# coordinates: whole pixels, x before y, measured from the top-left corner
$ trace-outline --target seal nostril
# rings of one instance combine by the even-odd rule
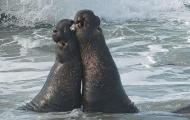
[[[58,46],[62,48],[66,46],[67,46],[67,42],[59,41],[58,44]]]
[[[54,33],[59,32],[57,30],[53,30]]]
[[[66,42],[62,42],[62,46],[67,46],[67,43]]]
[[[84,26],[84,21],[81,20],[79,21],[80,20],[76,21],[76,23],[78,26],[80,28]]]
[[[67,44],[64,42],[62,42],[62,46],[65,46]]]

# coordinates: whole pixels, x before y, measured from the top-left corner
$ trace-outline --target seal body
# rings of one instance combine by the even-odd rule
[[[82,69],[80,54],[74,31],[70,30],[70,26],[72,25],[73,21],[66,19],[65,20],[61,20],[53,31],[53,36],[52,34],[53,39],[56,43],[56,59],[54,64],[49,73],[47,80],[45,84],[39,93],[35,97],[31,102],[26,104],[25,109],[39,112],[43,112],[64,111],[68,111],[72,110],[76,108],[80,108],[81,104],[81,95],[80,91],[81,87]]]
[[[93,12],[89,10],[80,10],[76,15],[74,20],[76,24],[75,23],[76,36],[79,43],[81,55],[83,66],[83,73],[84,81],[83,79],[82,97],[83,111],[89,112],[93,112],[116,113],[134,113],[139,112],[137,108],[131,101],[126,94],[121,82],[120,78],[119,73],[110,52],[107,46],[102,32],[100,26],[100,21],[99,17],[95,16]]]
[[[174,113],[185,114],[190,113],[190,105],[189,105],[185,107],[183,107],[172,112]]]

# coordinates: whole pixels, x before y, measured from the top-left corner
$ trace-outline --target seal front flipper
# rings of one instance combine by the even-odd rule
[[[40,110],[36,105],[31,105],[34,103],[31,102],[29,103],[28,103],[25,105],[19,107],[15,110],[19,110],[30,111],[38,111],[39,112],[44,110]]]
[[[53,31],[52,37],[54,41],[55,43],[56,41],[56,59],[54,64],[50,71],[50,72],[44,85],[40,92],[36,95],[32,101],[26,104],[23,108],[29,110],[39,112],[44,112],[65,111],[69,111],[81,107],[81,95],[80,91],[81,87],[82,69],[81,60],[79,49],[75,35],[75,32],[70,29],[70,28],[73,23],[73,21],[68,19],[64,19],[64,20],[59,21]]]

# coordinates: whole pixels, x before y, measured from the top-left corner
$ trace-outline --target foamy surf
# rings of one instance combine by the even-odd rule
[[[24,0],[20,1],[18,0],[13,2],[11,1],[2,1],[0,4],[1,9],[1,13],[5,12],[15,16],[19,18],[18,23],[20,25],[31,25],[36,22],[41,22],[41,21],[45,22],[54,23],[63,18],[73,18],[74,15],[77,10],[84,9],[90,9],[94,11],[97,15],[107,20],[116,20],[123,21],[131,19],[133,20],[152,19],[179,19],[177,18],[183,19],[184,16],[189,16],[188,11],[187,13],[188,9],[189,1],[187,0],[151,0],[140,0],[142,1],[136,0],[131,1],[129,0],[122,0],[114,1],[106,0],[98,1],[100,0],[86,1],[72,0],[68,1],[66,0],[62,1],[56,0],[38,0],[30,1]],[[178,16],[173,17],[176,13]],[[189,20],[189,18],[184,18]]]

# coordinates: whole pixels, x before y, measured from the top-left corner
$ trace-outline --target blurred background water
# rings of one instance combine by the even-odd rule
[[[123,120],[127,119],[132,120],[188,120],[190,117],[189,115],[181,115],[169,113],[171,111],[189,104],[190,98],[190,21],[190,0],[113,0],[59,0],[0,0],[0,14],[5,13],[10,19],[4,19],[0,24],[0,119],[5,120],[60,120],[64,119],[99,120]],[[16,108],[30,101],[39,91],[42,87],[46,79],[50,69],[53,64],[55,59],[54,46],[55,45],[51,38],[52,26],[61,19],[66,18],[73,18],[75,13],[81,9],[92,9],[102,20],[101,26],[106,39],[107,44],[116,63],[119,70],[124,88],[131,99],[137,105],[141,112],[137,114],[107,114],[97,113],[89,114],[81,112],[81,110],[74,110],[69,112],[59,113],[40,113],[20,111],[16,110]]]

